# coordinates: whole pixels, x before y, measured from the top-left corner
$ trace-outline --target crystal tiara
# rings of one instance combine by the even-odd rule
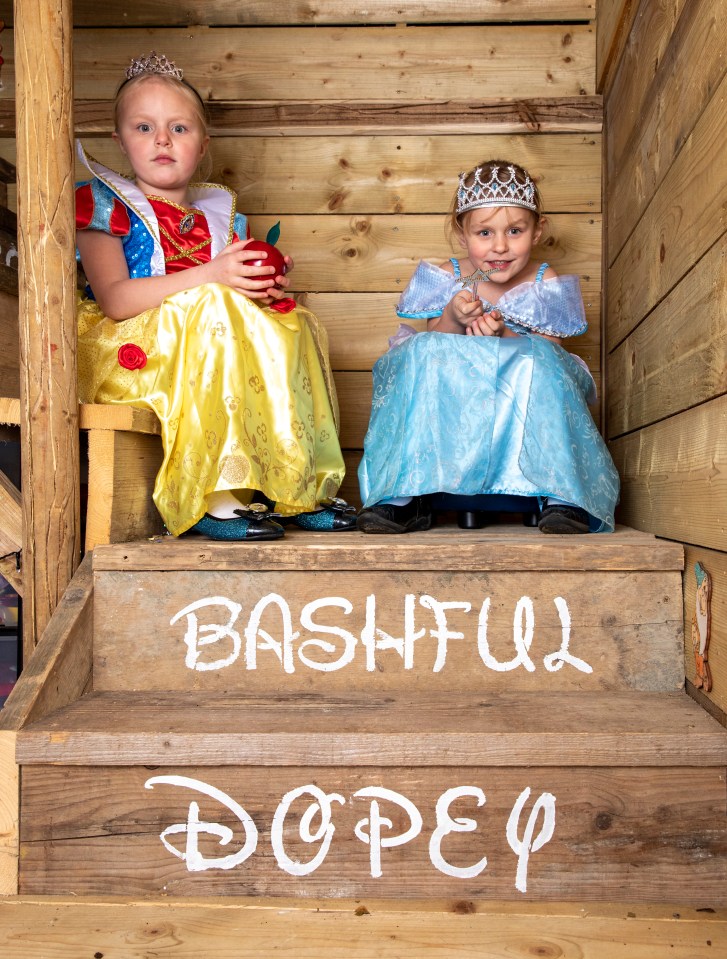
[[[179,68],[163,54],[157,54],[156,51],[152,51],[148,56],[133,59],[126,72],[126,79],[129,80],[141,74],[145,73],[166,75],[170,76],[179,81],[183,81],[183,71]]]
[[[477,167],[473,174],[473,181],[469,187],[465,185],[467,173],[460,173],[457,195],[457,215],[472,209],[484,207],[516,206],[525,208],[537,213],[535,184],[525,172],[525,181],[521,182],[517,177],[516,168],[512,165],[505,167],[494,167],[489,180],[485,182],[482,178],[483,168]]]

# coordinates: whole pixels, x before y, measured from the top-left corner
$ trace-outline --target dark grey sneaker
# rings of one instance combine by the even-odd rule
[[[544,508],[538,524],[539,529],[544,533],[565,534],[584,534],[590,531],[588,513],[579,507],[564,505],[551,505]]]
[[[359,514],[357,520],[357,529],[369,533],[378,533],[393,534],[427,530],[432,526],[432,513],[429,497],[425,496],[413,497],[409,504],[401,506],[389,504],[379,504],[363,509]]]

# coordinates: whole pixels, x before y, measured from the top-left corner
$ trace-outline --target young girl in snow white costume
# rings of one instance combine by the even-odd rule
[[[168,530],[176,536],[190,530],[223,540],[260,540],[281,538],[286,518],[302,528],[321,530],[354,529],[354,512],[335,497],[345,472],[337,435],[337,407],[324,334],[314,315],[285,296],[290,258],[274,267],[261,260],[261,251],[250,248],[246,218],[236,211],[235,193],[222,186],[190,182],[209,142],[203,103],[173,63],[154,53],[133,62],[117,94],[114,139],[131,165],[133,180],[115,173],[78,151],[94,178],[77,188],[77,246],[90,289],[79,307],[79,391],[82,402],[126,403],[153,408],[161,423],[164,456],[153,498]]]

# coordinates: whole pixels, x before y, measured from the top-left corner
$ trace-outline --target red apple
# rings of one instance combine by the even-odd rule
[[[275,272],[274,276],[285,275],[287,268],[284,258],[278,249],[265,241],[257,240],[252,240],[246,244],[245,249],[248,250],[260,251],[261,255],[259,258],[247,260],[246,264],[257,266],[271,266],[275,267]]]

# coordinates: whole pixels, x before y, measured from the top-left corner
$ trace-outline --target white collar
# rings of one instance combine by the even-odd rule
[[[93,175],[107,186],[128,206],[136,213],[145,224],[154,242],[154,250],[152,256],[152,270],[155,275],[165,274],[164,255],[161,245],[158,222],[152,206],[146,196],[131,179],[106,167],[87,154],[81,142],[77,140],[77,150],[80,160]],[[236,194],[225,186],[207,183],[192,183],[188,192],[191,203],[205,214],[212,238],[211,257],[215,256],[232,241],[236,208]]]

